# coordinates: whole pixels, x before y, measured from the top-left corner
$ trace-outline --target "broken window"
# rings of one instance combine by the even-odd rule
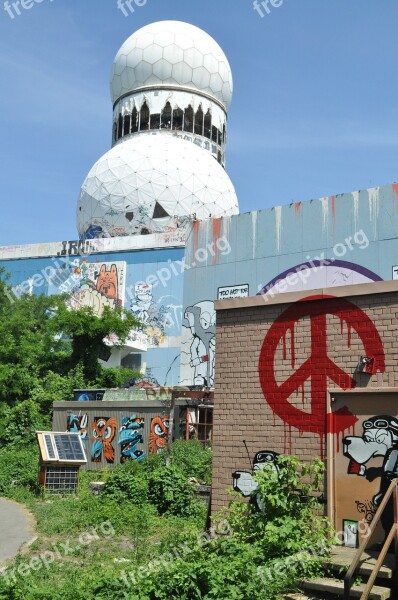
[[[211,114],[210,110],[208,110],[204,118],[204,136],[209,139],[210,139],[211,135]]]
[[[201,105],[200,105],[196,113],[195,118],[195,124],[194,133],[198,135],[203,135],[204,115]]]
[[[194,117],[193,107],[190,105],[186,108],[184,115],[184,131],[191,133],[193,133]]]
[[[144,102],[140,112],[140,131],[147,130],[148,130],[149,126],[150,113],[149,110],[148,106],[146,102]]]
[[[213,142],[218,143],[218,129],[214,126],[212,126],[212,136],[211,138]]]
[[[116,142],[117,138],[117,133],[118,127],[117,122],[114,122],[113,127],[113,142]]]
[[[160,113],[158,113],[150,116],[150,129],[153,130],[160,129]]]
[[[138,116],[138,112],[136,107],[134,107],[132,112],[131,119],[131,133],[135,133],[138,132],[138,124],[139,126],[138,120],[139,122]]]
[[[122,137],[123,133],[123,118],[121,114],[119,114],[118,123],[118,130],[117,139],[119,139]]]
[[[127,113],[124,117],[124,135],[128,135],[130,133],[131,123],[131,115]]]
[[[173,110],[172,123],[172,129],[175,130],[182,130],[183,122],[183,111],[179,108]]]
[[[153,217],[153,219],[158,219],[168,217],[170,216],[162,206],[157,201],[154,208]]]
[[[161,114],[161,128],[164,129],[171,129],[172,110],[170,102],[167,102]]]

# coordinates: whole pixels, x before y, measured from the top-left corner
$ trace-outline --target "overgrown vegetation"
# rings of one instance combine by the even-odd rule
[[[51,497],[44,501],[36,499],[29,488],[35,483],[37,462],[31,457],[22,471],[16,455],[3,479],[3,490],[9,495],[27,504],[37,519],[39,538],[27,556],[20,556],[13,567],[24,565],[22,572],[33,558],[54,551],[54,545],[67,540],[73,551],[63,554],[38,570],[28,569],[28,574],[0,579],[0,599],[37,600],[53,598],[80,600],[89,598],[143,600],[209,600],[213,599],[276,600],[284,591],[295,588],[296,580],[319,572],[321,555],[325,553],[330,533],[325,519],[316,516],[316,499],[307,496],[316,492],[323,472],[323,465],[318,460],[309,466],[301,465],[294,457],[281,457],[279,478],[271,468],[256,474],[263,512],[259,513],[238,497],[234,497],[228,509],[216,515],[210,533],[204,533],[206,506],[196,498],[187,476],[201,479],[199,473],[186,466],[185,458],[189,454],[197,465],[208,464],[210,451],[193,442],[176,442],[171,467],[165,467],[163,455],[156,455],[139,463],[131,462],[97,473],[82,473],[78,497]],[[83,535],[91,535],[93,526],[98,533],[104,521],[111,524],[113,535],[93,539],[83,548],[77,543]],[[89,482],[94,478],[106,481],[105,490],[100,496],[93,496],[89,489]],[[18,476],[24,485],[14,486],[10,481]],[[5,463],[10,457],[7,449],[3,449]],[[22,462],[28,457],[26,453],[18,455]]]
[[[264,471],[257,473],[257,502],[262,508],[261,514],[235,494],[228,509],[214,517],[211,531],[205,531],[207,509],[194,492],[195,482],[211,484],[211,451],[195,441],[175,441],[172,448],[171,466],[166,466],[165,453],[94,473],[82,472],[78,495],[63,497],[44,497],[36,495],[38,460],[35,430],[51,428],[51,403],[71,397],[74,387],[117,386],[134,374],[120,370],[104,370],[97,360],[108,351],[103,338],[114,332],[122,342],[136,319],[120,310],[106,311],[99,319],[89,309],[67,311],[62,297],[44,297],[24,296],[11,302],[7,295],[6,283],[0,274],[0,494],[25,503],[33,513],[37,522],[38,539],[25,554],[20,555],[0,579],[0,600],[87,600],[92,598],[122,600],[276,600],[285,590],[292,589],[301,577],[317,573],[321,554],[326,551],[330,533],[326,520],[319,516],[315,498],[323,473],[323,465],[317,460],[307,467],[292,457],[279,457],[279,473],[265,465]],[[92,479],[105,481],[105,491],[99,497],[92,494],[89,484]]]

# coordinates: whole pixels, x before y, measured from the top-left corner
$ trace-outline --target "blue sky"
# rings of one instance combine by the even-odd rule
[[[76,239],[75,208],[80,186],[93,163],[110,148],[112,108],[109,93],[109,76],[113,58],[123,41],[138,28],[153,21],[167,19],[188,21],[204,29],[218,41],[229,58],[234,75],[235,91],[229,122],[227,169],[236,187],[242,212],[390,183],[398,179],[398,2],[391,0],[286,0],[262,19],[253,9],[253,0],[150,0],[127,18],[117,8],[116,0],[43,0],[13,19],[9,17],[0,0],[0,150],[1,198],[0,245]]]

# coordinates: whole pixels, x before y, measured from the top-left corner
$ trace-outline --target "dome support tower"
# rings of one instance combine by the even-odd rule
[[[112,149],[96,163],[83,184],[78,203],[77,219],[80,238],[89,238],[151,233],[171,230],[194,215],[198,220],[238,213],[238,204],[234,188],[224,169],[227,125],[227,113],[232,97],[232,74],[227,58],[216,42],[205,32],[189,24],[173,21],[164,21],[146,26],[128,38],[115,57],[112,70],[111,87],[113,106]]]

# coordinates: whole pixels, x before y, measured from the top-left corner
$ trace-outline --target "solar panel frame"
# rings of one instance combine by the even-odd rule
[[[42,448],[43,459],[47,462],[73,464],[83,464],[87,463],[87,458],[80,434],[79,433],[63,432],[37,432],[38,436],[42,436],[43,443]],[[46,456],[43,455],[45,451]]]

